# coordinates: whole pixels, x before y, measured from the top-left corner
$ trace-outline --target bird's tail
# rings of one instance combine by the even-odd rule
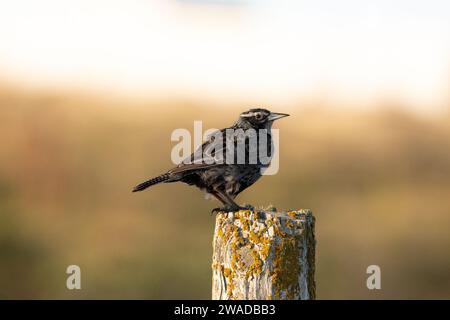
[[[136,192],[141,191],[151,186],[168,180],[170,176],[168,173],[164,173],[166,174],[163,174],[154,178],[148,180],[142,183],[141,183],[133,188],[132,192]]]

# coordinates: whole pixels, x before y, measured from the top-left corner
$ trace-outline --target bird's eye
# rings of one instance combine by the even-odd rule
[[[261,120],[263,117],[261,113],[256,113],[255,116],[256,121],[257,120]]]

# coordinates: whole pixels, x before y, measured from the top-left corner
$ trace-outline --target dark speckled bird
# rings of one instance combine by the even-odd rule
[[[180,181],[197,187],[218,199],[225,206],[222,208],[216,208],[212,211],[236,211],[244,208],[238,205],[234,200],[237,195],[257,181],[261,176],[263,171],[269,166],[273,153],[273,144],[271,132],[272,125],[275,120],[288,116],[288,114],[271,112],[265,109],[258,108],[249,110],[240,114],[239,118],[231,127],[219,130],[208,137],[207,141],[201,146],[187,159],[174,168],[165,173],[141,183],[134,188],[133,192],[141,191],[156,184]]]

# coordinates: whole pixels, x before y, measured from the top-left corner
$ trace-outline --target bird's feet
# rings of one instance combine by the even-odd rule
[[[216,214],[220,212],[223,212],[224,211],[223,208],[217,207],[215,209],[214,207],[211,211],[211,215]]]
[[[252,210],[254,206],[248,205],[245,206],[229,206],[219,207],[212,209],[211,214],[216,214],[220,212],[234,212],[242,210]]]
[[[253,210],[256,208],[250,204],[244,204],[242,209],[240,210]]]

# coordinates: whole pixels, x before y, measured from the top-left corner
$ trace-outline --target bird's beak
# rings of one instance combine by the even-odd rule
[[[276,113],[272,112],[271,114],[270,112],[269,118],[268,116],[269,121],[273,121],[278,119],[282,119],[281,118],[289,116],[289,114],[281,113]]]

